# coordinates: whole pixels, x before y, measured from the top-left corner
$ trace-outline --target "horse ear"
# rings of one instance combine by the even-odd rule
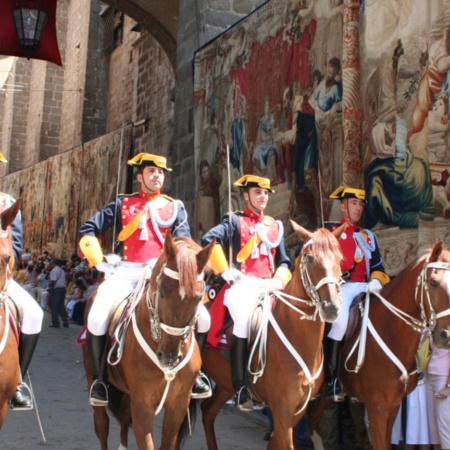
[[[434,246],[432,250],[429,258],[429,262],[433,262],[437,261],[439,257],[442,252],[443,248],[443,241],[438,241]]]
[[[313,233],[307,230],[299,225],[294,221],[290,220],[292,226],[296,234],[305,242],[312,238]]]
[[[344,231],[345,231],[349,224],[346,222],[340,226],[332,231],[332,234],[336,237],[334,238],[339,239]]]
[[[216,244],[216,239],[214,236],[214,238],[210,244],[209,244],[200,251],[197,255],[197,265],[198,273],[200,274],[203,269],[208,262],[210,258],[213,249]]]
[[[167,229],[164,242],[164,254],[166,255],[166,259],[168,259],[173,256],[174,256],[176,252],[175,251],[173,247],[173,241],[171,231],[170,229]]]
[[[5,230],[9,226],[13,223],[16,217],[19,212],[21,201],[20,197],[14,204],[5,210],[0,214],[1,228]]]

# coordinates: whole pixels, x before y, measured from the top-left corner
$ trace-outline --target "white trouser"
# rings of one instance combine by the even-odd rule
[[[232,285],[225,293],[224,304],[228,309],[231,316],[234,322],[233,333],[236,336],[240,338],[247,338],[249,330],[249,323],[251,316],[261,297],[268,289],[268,285],[264,284],[265,280],[250,276],[245,276],[242,280]]]
[[[121,262],[116,272],[110,276],[99,286],[97,294],[88,316],[88,329],[94,335],[102,335],[106,334],[111,317],[113,306],[131,293],[136,286],[144,271],[144,266],[140,264],[127,263]],[[197,329],[198,332],[207,332],[210,327],[210,317],[209,313],[204,305],[200,303],[198,307],[197,314],[199,315]]]
[[[88,329],[91,334],[99,336],[106,334],[114,305],[122,300],[130,294],[136,286],[144,271],[144,265],[136,263],[127,263],[121,262],[116,272],[108,277],[99,285],[97,293],[88,316]]]
[[[197,332],[200,333],[205,333],[209,331],[211,323],[211,320],[209,312],[205,306],[200,301],[197,311],[198,318],[197,321]]]
[[[332,339],[337,341],[341,341],[345,335],[347,327],[350,307],[352,303],[356,296],[362,292],[365,292],[367,287],[368,283],[364,282],[346,282],[341,286],[341,290],[342,304],[340,312],[336,321],[332,323],[331,331],[328,333],[328,337]]]
[[[21,328],[21,332],[28,335],[40,333],[42,328],[43,312],[41,308],[33,297],[15,281],[11,279],[8,284],[7,291],[9,296],[18,308],[20,317],[22,317]]]

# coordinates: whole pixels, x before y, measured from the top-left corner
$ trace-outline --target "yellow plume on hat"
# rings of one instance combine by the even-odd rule
[[[167,159],[164,157],[159,155],[155,155],[147,153],[140,153],[132,158],[133,159],[128,160],[127,164],[133,166],[137,167],[154,166],[163,169],[167,171],[172,171],[172,169],[167,167]]]
[[[0,151],[0,162],[4,163],[8,163],[8,161],[2,153]]]

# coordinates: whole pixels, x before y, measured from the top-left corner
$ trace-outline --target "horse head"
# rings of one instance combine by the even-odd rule
[[[443,242],[441,241],[435,244],[428,259],[425,264],[424,270],[425,272],[424,276],[426,283],[424,283],[425,289],[427,293],[428,302],[424,302],[425,313],[432,331],[433,339],[434,344],[439,348],[450,348],[450,252],[443,248]]]
[[[313,233],[303,228],[291,219],[291,223],[295,232],[304,243],[303,247],[298,260],[300,264],[294,269],[299,271],[304,288],[306,292],[319,309],[319,313],[321,320],[328,322],[333,322],[338,316],[341,306],[340,284],[341,270],[340,265],[342,258],[342,253],[337,239],[343,230],[343,225],[332,233],[325,228],[321,228]]]
[[[4,290],[7,280],[12,277],[12,272],[15,262],[13,249],[9,227],[13,222],[19,212],[20,206],[20,199],[18,199],[12,206],[3,211],[0,215],[0,292]]]
[[[197,317],[197,308],[205,293],[204,270],[216,241],[203,248],[189,238],[183,237],[172,238],[171,231],[167,231],[164,244],[163,253],[156,264],[152,274],[151,284],[152,300],[154,309],[158,318],[157,324],[152,324],[160,329],[151,331],[158,336],[158,347],[156,354],[162,368],[172,369],[185,357],[182,350],[187,340],[191,335],[191,346],[193,333]]]

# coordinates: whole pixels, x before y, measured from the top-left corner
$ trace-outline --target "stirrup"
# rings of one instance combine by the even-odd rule
[[[94,381],[90,389],[89,402],[90,406],[107,406],[109,402],[108,395],[108,390],[106,385],[103,381],[95,380]],[[102,397],[98,394],[96,394],[96,392],[99,387],[103,387],[105,394],[106,398]]]
[[[340,382],[338,378],[334,378],[334,379],[330,381],[327,385],[327,398],[332,400],[337,403],[345,401],[346,394],[343,390],[340,384]]]
[[[192,399],[203,399],[208,398],[212,396],[212,388],[211,383],[209,379],[204,373],[200,371],[193,386],[191,396]],[[194,392],[194,388],[195,389],[197,385],[203,391],[201,392]]]
[[[236,395],[236,399],[235,406],[240,410],[244,412],[249,412],[253,411],[253,408],[254,404],[252,399],[246,387],[242,386],[239,390]]]
[[[23,382],[18,385],[18,386],[14,395],[10,403],[10,409],[17,411],[28,411],[34,409],[33,399],[31,390],[28,385]]]

